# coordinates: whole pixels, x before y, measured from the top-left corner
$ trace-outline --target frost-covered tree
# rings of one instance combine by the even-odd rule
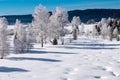
[[[27,51],[33,47],[32,43],[34,42],[34,34],[32,29],[32,25],[30,24],[29,23],[26,33],[26,47]]]
[[[111,34],[111,28],[112,27],[108,26],[108,34],[110,40]]]
[[[14,42],[15,52],[18,53],[23,53],[26,49],[26,30],[25,29],[18,19],[16,21],[15,27],[14,38]]]
[[[33,23],[30,23],[29,25],[28,23],[27,34],[29,34],[30,37],[32,42],[35,42],[33,43],[37,42],[36,39],[37,34],[35,30],[36,30],[33,25]]]
[[[113,31],[113,36],[117,39],[115,40],[119,41],[119,32],[117,28],[117,26]]]
[[[7,41],[7,22],[6,18],[0,18],[0,59],[2,59],[6,56],[8,55],[9,49],[9,45]]]
[[[108,28],[106,23],[102,25],[101,30],[101,35],[103,39],[106,39],[108,35]]]
[[[85,28],[84,23],[81,23],[81,26],[79,30],[79,34],[82,35],[83,35],[84,31],[84,26]]]
[[[85,33],[85,36],[88,37],[89,37],[90,33],[89,29],[87,29]]]
[[[107,19],[106,18],[102,18],[101,21],[102,26],[105,24],[107,24]]]
[[[37,35],[36,36],[37,41],[40,41],[41,43],[41,47],[43,47],[44,39],[46,37],[48,26],[49,18],[49,14],[47,8],[41,5],[40,5],[36,7],[34,12],[33,15],[34,20],[33,21],[34,31],[35,31]]]
[[[74,25],[79,26],[81,23],[81,21],[79,17],[75,16],[74,16],[71,22],[73,26]]]
[[[92,36],[95,37],[97,37],[99,33],[98,33],[97,29],[97,25],[96,24],[93,28],[92,32]]]
[[[109,34],[108,25],[109,27],[108,20],[106,18],[102,18],[101,21],[101,35],[103,39],[107,38]]]
[[[91,19],[87,21],[87,24],[95,24],[96,23],[94,19]]]
[[[81,18],[74,16],[71,22],[72,26],[73,31],[72,29],[73,35],[73,39],[76,40],[77,38],[77,36],[79,32],[79,26],[81,22],[80,23],[80,19]]]
[[[51,36],[55,39],[53,40],[56,40],[56,38],[61,38],[62,44],[64,44],[64,38],[63,38],[65,35],[65,31],[64,27],[68,22],[68,15],[67,11],[66,11],[63,9],[59,7],[56,7],[56,8],[55,12],[54,10],[51,17],[50,18],[50,28],[49,28]]]
[[[50,42],[54,45],[57,45],[58,44],[57,41],[58,43],[57,39],[58,39],[60,35],[60,31],[59,33],[60,29],[59,26],[56,24],[57,20],[56,21],[55,15],[51,15],[50,20],[48,32],[49,32],[49,38]],[[54,44],[55,42],[53,41],[56,41],[56,44]]]
[[[111,24],[109,23],[113,20],[112,19],[110,16],[107,20],[107,24]]]
[[[100,29],[102,27],[102,23],[100,22],[98,22],[97,25]]]

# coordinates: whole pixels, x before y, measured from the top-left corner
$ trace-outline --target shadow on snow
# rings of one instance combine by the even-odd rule
[[[67,46],[64,48],[71,49],[85,49],[98,50],[103,50],[101,49],[105,50],[118,49],[120,48],[112,48],[100,47],[75,47],[73,46],[69,47],[71,46]]]
[[[19,59],[20,61],[22,60],[26,60],[39,61],[52,62],[61,62],[61,60],[52,59],[42,58],[36,58],[24,57],[12,57],[7,59],[18,61]]]
[[[103,49],[103,50],[119,49],[120,46],[120,44],[105,44],[105,43],[97,43],[97,42],[92,42],[92,41],[91,42],[79,42],[79,43],[78,42],[73,42],[65,46],[57,46],[57,48],[66,48],[66,49],[91,49],[91,50],[102,50]],[[118,46],[118,48],[116,48]],[[116,47],[115,46],[116,46]]]
[[[105,47],[109,46],[107,47],[112,46],[120,46],[120,44],[110,44],[98,43],[88,43],[90,44],[83,43],[85,44],[81,43],[82,44],[78,43],[80,44],[71,44],[69,45],[78,46],[103,46]]]
[[[48,53],[53,54],[78,54],[76,53],[65,52],[61,52],[49,51],[41,51],[35,50],[31,50],[26,53],[38,54],[50,54]]]
[[[23,69],[19,68],[15,68],[7,67],[0,67],[0,72],[28,72],[28,70]]]

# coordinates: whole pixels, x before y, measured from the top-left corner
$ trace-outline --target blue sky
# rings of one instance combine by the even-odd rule
[[[20,14],[20,15],[24,14],[28,14],[33,13],[34,9],[37,5],[41,4],[47,7],[49,11],[54,10],[56,6],[59,6],[67,10],[82,9],[82,10],[85,9],[101,8],[114,9],[114,8],[116,9],[120,9],[120,0],[0,0],[0,15],[15,15]]]

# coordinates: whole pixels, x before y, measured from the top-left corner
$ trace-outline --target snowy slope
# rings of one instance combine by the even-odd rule
[[[89,39],[83,37],[81,38],[80,38],[76,41],[71,42],[73,43],[66,43],[66,45],[60,45],[56,46],[48,45],[44,48],[40,48],[38,43],[35,45],[34,50],[33,48],[30,52],[23,54],[13,54],[9,55],[6,59],[2,60],[0,60],[0,80],[120,80],[120,52],[119,54],[120,48],[120,42],[113,41],[113,42],[106,41],[93,39]]]

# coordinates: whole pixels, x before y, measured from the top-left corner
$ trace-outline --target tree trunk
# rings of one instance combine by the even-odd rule
[[[62,36],[62,40],[60,41],[62,41],[62,45],[64,45],[64,38]]]
[[[41,36],[41,47],[43,47],[43,36]]]
[[[3,59],[4,58],[4,54],[2,52],[1,55],[0,59]]]
[[[2,55],[0,59],[3,59],[3,57]]]
[[[119,36],[117,34],[116,40],[119,41]]]
[[[77,40],[77,30],[75,28],[73,31],[73,39],[76,40]]]
[[[110,41],[112,41],[113,37],[113,28],[111,28],[110,33]]]

